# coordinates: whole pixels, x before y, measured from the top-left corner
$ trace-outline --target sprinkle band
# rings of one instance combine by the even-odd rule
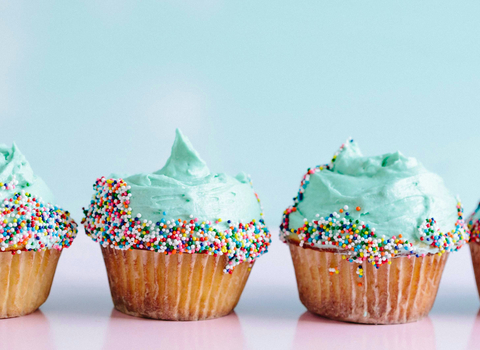
[[[212,255],[227,255],[229,261],[223,272],[232,273],[236,265],[245,262],[252,262],[267,251],[271,241],[271,235],[266,227],[263,219],[245,224],[239,223],[235,226],[228,220],[229,227],[223,231],[214,227],[211,222],[198,219],[191,216],[189,220],[178,219],[174,220],[162,220],[155,223],[148,220],[141,220],[141,213],[133,218],[130,206],[131,194],[129,185],[122,179],[107,179],[103,177],[97,180],[93,187],[95,192],[89,208],[84,210],[85,217],[82,221],[85,227],[86,233],[95,241],[106,247],[124,250],[133,249],[143,249],[166,254],[201,253]],[[214,223],[219,223],[221,218]]]
[[[287,242],[291,234],[297,234],[301,247],[307,246],[322,249],[338,249],[340,253],[344,254],[343,257],[351,262],[361,263],[366,261],[377,267],[389,262],[392,258],[400,256],[425,256],[425,253],[419,253],[417,247],[413,243],[403,239],[401,234],[388,239],[384,235],[380,237],[375,233],[375,229],[364,222],[351,217],[348,211],[348,205],[339,210],[340,214],[335,212],[326,217],[321,217],[310,222],[306,221],[303,227],[296,229],[288,229],[289,214],[296,211],[296,207],[290,207],[285,212],[280,234],[282,241]],[[464,242],[468,242],[468,231],[463,219],[463,208],[459,202],[457,206],[458,219],[455,225],[455,229],[450,232],[442,233],[433,218],[427,220],[419,227],[418,232],[421,241],[425,243],[429,248],[438,250],[438,254],[456,251],[462,247]],[[358,206],[357,211],[362,210]]]

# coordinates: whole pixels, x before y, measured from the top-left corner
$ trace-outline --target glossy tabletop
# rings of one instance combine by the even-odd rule
[[[82,233],[70,251],[65,251],[61,259],[49,299],[38,311],[28,316],[0,321],[1,349],[152,349],[156,348],[175,349],[336,349],[480,349],[480,328],[479,299],[475,288],[468,249],[460,252],[448,262],[435,305],[429,317],[419,322],[402,325],[382,326],[360,325],[337,322],[319,317],[307,312],[298,300],[293,269],[287,248],[276,241],[269,254],[261,258],[255,266],[236,311],[226,317],[213,320],[193,322],[178,322],[160,321],[131,317],[114,310],[110,297],[105,270],[99,249],[85,238]]]

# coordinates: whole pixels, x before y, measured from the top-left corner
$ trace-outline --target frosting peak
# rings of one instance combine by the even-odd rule
[[[409,174],[426,172],[425,168],[414,158],[405,156],[399,151],[382,155],[370,157],[363,156],[356,142],[352,141],[346,143],[342,151],[338,155],[333,164],[331,171],[335,173],[354,176],[360,176],[369,177],[382,176],[389,174],[404,172]]]
[[[37,196],[49,203],[54,203],[54,196],[43,180],[35,175],[30,165],[23,154],[19,150],[15,143],[10,147],[0,143],[0,180],[2,191],[0,191],[0,200],[11,197],[15,193],[24,190]],[[15,186],[8,186],[8,184],[14,182],[15,182]]]
[[[210,171],[205,162],[200,157],[197,151],[193,147],[188,138],[178,129],[176,129],[176,136],[169,159],[163,168],[155,172],[154,174],[162,175],[179,180],[187,180],[193,178],[203,178],[209,175]]]

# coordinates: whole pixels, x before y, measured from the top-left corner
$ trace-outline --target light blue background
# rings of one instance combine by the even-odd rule
[[[236,0],[102,1],[0,1],[0,143],[16,142],[35,170],[50,186],[61,204],[80,222],[82,206],[89,205],[95,178],[112,173],[154,171],[162,167],[168,157],[177,126],[184,130],[212,170],[232,174],[243,170],[251,174],[265,208],[266,219],[275,236],[270,252],[256,263],[237,309],[252,348],[286,348],[292,342],[298,318],[305,310],[299,302],[289,250],[275,238],[284,208],[291,204],[306,168],[327,162],[349,135],[357,140],[365,154],[373,155],[400,150],[407,155],[417,157],[427,168],[441,175],[450,189],[461,196],[467,212],[473,211],[480,198],[480,1],[351,1],[333,0],[299,1]],[[58,348],[100,348],[107,336],[111,303],[106,274],[100,251],[81,230],[73,246],[62,254],[50,296],[42,309],[49,322]],[[449,258],[432,315],[438,348],[464,348],[475,330],[469,330],[479,306],[468,246]]]
[[[126,2],[127,1],[84,1],[0,2],[0,117],[1,143],[16,142],[35,170],[51,187],[62,206],[71,210],[78,221],[81,217],[81,207],[88,204],[95,178],[113,172],[137,172],[158,170],[167,159],[177,125],[190,139],[213,171],[233,174],[243,170],[251,174],[265,208],[267,222],[273,229],[278,226],[283,210],[289,205],[307,168],[328,161],[346,137],[353,136],[367,154],[373,155],[397,150],[420,159],[427,168],[440,174],[454,193],[460,195],[468,212],[472,211],[480,198],[479,173],[480,48],[479,1],[445,3],[436,1],[409,2],[333,1],[239,1],[203,0]]]

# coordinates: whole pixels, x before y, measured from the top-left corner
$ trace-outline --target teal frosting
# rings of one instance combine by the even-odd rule
[[[27,160],[14,143],[11,148],[5,145],[0,145],[0,183],[4,184],[0,187],[0,200],[4,200],[6,198],[10,198],[17,192],[24,190],[48,203],[53,203],[55,202],[53,194],[42,179],[35,175]],[[17,183],[14,189],[12,185],[7,189],[4,185],[12,183],[13,182]]]
[[[210,221],[223,229],[229,226],[228,219],[233,223],[248,223],[262,218],[262,211],[248,176],[242,172],[234,178],[222,173],[217,174],[211,173],[205,162],[201,158],[188,139],[177,129],[176,136],[169,159],[163,168],[153,173],[144,173],[128,176],[112,174],[110,178],[122,178],[130,187],[132,216],[140,214],[142,218],[156,222],[162,219],[169,220],[175,219],[189,220],[193,217],[203,221]]]
[[[404,238],[421,249],[430,250],[428,246],[420,241],[419,228],[428,218],[434,218],[442,232],[454,231],[458,217],[457,200],[447,189],[439,176],[426,170],[415,158],[407,157],[399,152],[370,157],[363,156],[356,143],[352,141],[347,142],[332,164],[325,170],[316,172],[307,176],[305,187],[298,196],[301,197],[296,206],[296,211],[289,215],[289,229],[296,229],[303,226],[306,218],[309,222],[320,217],[327,217],[333,213],[337,213],[346,206],[351,217],[369,224],[380,237],[390,238],[402,234]]]
[[[480,204],[479,204],[476,209],[471,216],[470,219],[472,222],[475,221],[479,221],[480,219]]]

